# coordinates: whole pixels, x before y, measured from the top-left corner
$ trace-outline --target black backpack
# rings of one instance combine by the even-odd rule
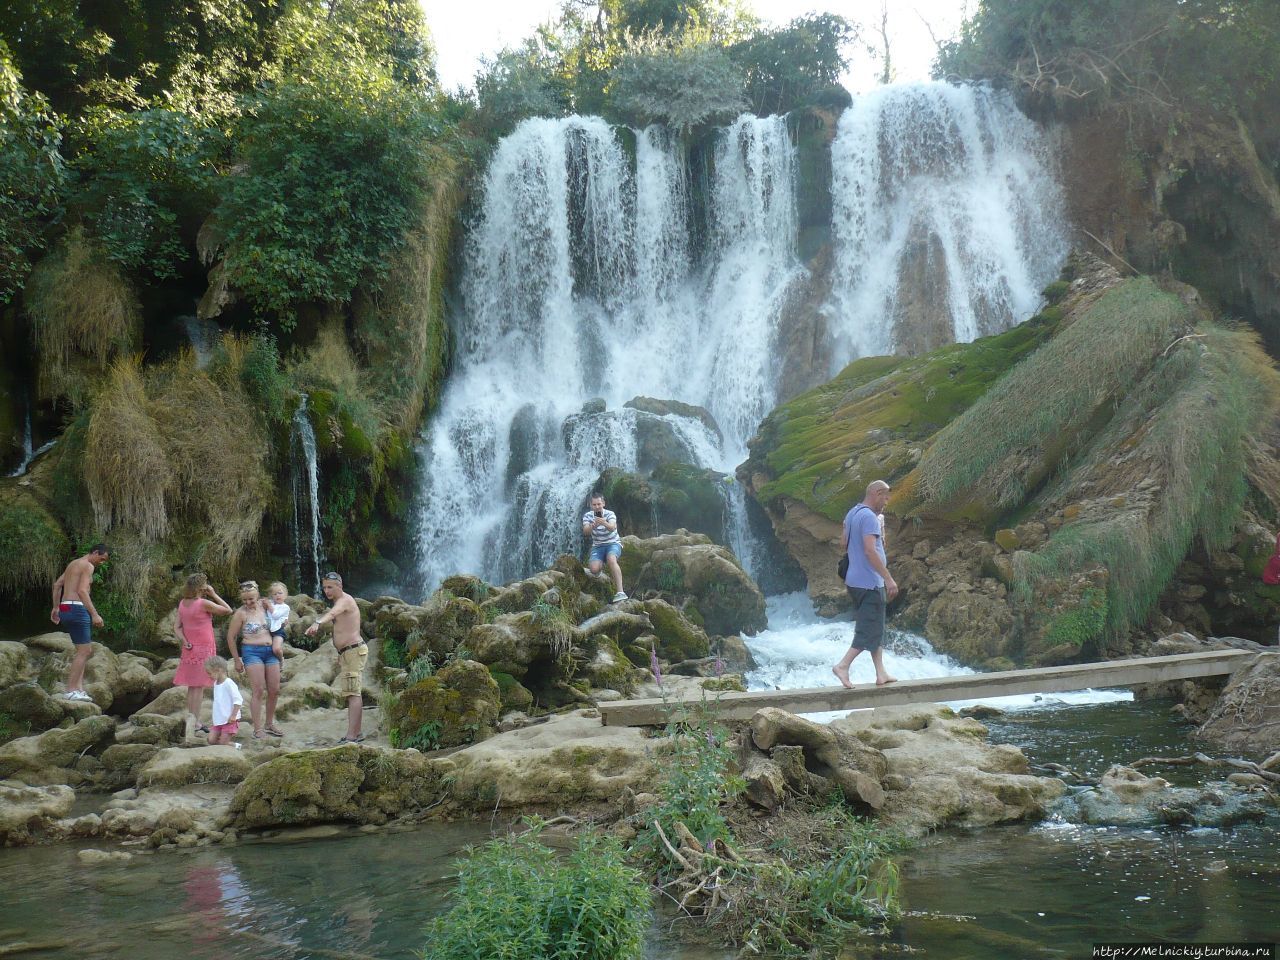
[[[843,582],[847,575],[849,564],[849,558],[847,547],[839,559],[837,566],[837,572],[839,577]],[[859,504],[855,511],[860,507],[865,508],[865,504]]]

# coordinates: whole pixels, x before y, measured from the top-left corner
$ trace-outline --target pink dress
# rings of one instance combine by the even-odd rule
[[[187,641],[192,645],[191,650],[182,645],[180,653],[181,661],[173,680],[174,686],[211,687],[213,682],[204,669],[204,660],[216,654],[216,643],[213,629],[212,616],[200,598],[180,600],[177,614]]]

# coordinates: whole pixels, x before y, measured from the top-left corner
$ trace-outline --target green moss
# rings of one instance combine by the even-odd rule
[[[526,688],[511,674],[495,670],[491,666],[490,674],[497,685],[503,710],[527,711],[533,704],[534,700],[532,693]]]
[[[1070,283],[1066,280],[1056,280],[1045,287],[1042,292],[1045,299],[1048,304],[1056,304],[1064,298],[1070,289]]]
[[[31,496],[11,482],[5,482],[0,488],[0,553],[5,559],[0,565],[0,592],[16,596],[27,590],[49,586],[58,575],[62,567],[70,558],[70,543],[54,517]]]
[[[1107,625],[1108,604],[1106,594],[1101,590],[1087,589],[1082,595],[1078,604],[1059,611],[1054,617],[1046,633],[1043,646],[1047,649],[1061,645],[1068,644],[1078,649],[1084,649],[1102,636]]]
[[[657,652],[659,658],[673,663],[691,659],[698,659],[708,656],[710,651],[710,641],[705,631],[691,622],[677,608],[662,600],[645,600],[645,611],[653,625],[654,634],[658,637]],[[637,665],[648,666],[647,651],[644,651],[645,658]]]
[[[403,745],[408,746],[413,738],[422,738],[425,730],[429,730],[432,746],[454,746],[487,738],[494,732],[501,702],[500,687],[485,666],[471,661],[462,660],[450,662],[433,675],[424,678],[406,688],[387,712],[387,721]]]
[[[871,479],[900,480],[914,467],[920,445],[974,404],[999,377],[1043,343],[1056,328],[1052,322],[1031,321],[1002,334],[965,344],[950,345],[918,358],[874,357],[854,361],[833,380],[781,406],[765,420],[753,445],[749,467],[772,478],[756,491],[762,504],[782,498],[798,501],[830,519],[838,521],[861,496]]]

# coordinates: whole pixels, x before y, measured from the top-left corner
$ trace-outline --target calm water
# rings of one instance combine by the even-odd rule
[[[464,846],[487,838],[487,829],[469,825],[439,825],[397,834],[342,833],[339,837],[291,843],[256,843],[136,857],[130,862],[85,867],[71,845],[0,850],[0,956],[15,955],[18,943],[30,944],[22,957],[217,960],[311,958],[415,958],[423,923],[441,907],[454,860]],[[1086,957],[1094,940],[1272,941],[1280,937],[1280,818],[1230,831],[1080,827],[1053,818],[1047,823],[932,838],[900,858],[903,900],[910,913],[889,938],[850,943],[849,957],[901,957],[905,946],[933,958]],[[1020,744],[1035,761],[1062,763],[1094,777],[1112,763],[1158,753],[1185,753],[1184,728],[1168,718],[1167,704],[1117,703],[1024,711],[990,723],[993,739]],[[727,960],[731,953],[678,947],[656,925],[648,960]],[[1158,773],[1190,784],[1201,774],[1172,768]]]

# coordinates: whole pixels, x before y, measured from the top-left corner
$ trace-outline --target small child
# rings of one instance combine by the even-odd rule
[[[204,661],[205,671],[213,681],[213,695],[212,722],[208,741],[210,745],[229,744],[239,731],[239,722],[243,698],[238,686],[228,675],[228,662],[220,656],[211,656]]]
[[[264,606],[268,622],[268,627],[272,640],[272,652],[283,662],[284,627],[290,616],[290,608],[286,601],[287,597],[287,588],[282,582],[273,582],[268,589],[268,598]]]

